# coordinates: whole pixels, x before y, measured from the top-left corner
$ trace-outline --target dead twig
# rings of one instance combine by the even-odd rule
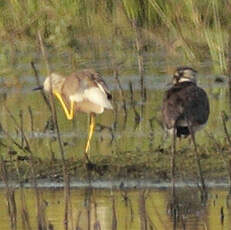
[[[141,119],[139,114],[136,109],[136,104],[134,99],[134,95],[132,83],[133,82],[129,81],[130,97],[130,102],[135,115],[135,128],[137,127],[140,122]]]
[[[119,89],[119,93],[121,98],[122,98],[122,107],[126,118],[127,116],[127,112],[126,99],[125,94],[120,81],[119,76],[118,70],[116,70],[118,69],[114,70],[114,76]]]
[[[41,86],[41,81],[40,83],[39,75],[34,62],[31,62],[31,65],[35,75],[34,74],[37,84],[37,86]],[[40,91],[40,92],[44,101],[45,101],[45,103],[47,106],[50,112],[51,112],[51,106],[47,97],[43,89],[41,90]]]
[[[229,178],[229,194],[231,194],[231,161],[230,159],[227,161],[224,154],[222,150],[220,151],[219,151],[222,157],[222,158],[227,170]],[[227,125],[226,126],[227,117],[224,111],[222,111],[222,121],[225,134],[227,140],[231,148],[231,141],[230,136],[228,132]]]
[[[33,136],[34,132],[34,122],[33,115],[32,111],[31,106],[28,106],[28,110],[30,118],[31,129],[31,133]]]
[[[3,182],[5,183],[6,197],[8,209],[8,213],[10,218],[11,229],[14,230],[18,229],[17,228],[17,208],[15,198],[15,193],[14,189],[11,188],[9,184],[9,181],[7,169],[4,161],[2,158],[1,154],[0,157],[0,175]]]
[[[60,132],[57,119],[57,113],[54,101],[54,97],[52,91],[52,82],[50,77],[50,79],[51,89],[49,94],[51,103],[51,109],[53,121],[55,128],[61,156],[62,161],[62,165],[64,182],[64,200],[65,204],[64,217],[64,229],[67,230],[68,230],[68,226],[69,222],[68,220],[69,212],[69,208],[71,207],[70,202],[70,184],[69,177],[65,161],[65,157],[62,139],[61,138]],[[44,45],[43,40],[39,31],[38,32],[38,36],[40,47],[41,52],[42,54],[47,68],[48,76],[50,76],[50,70],[47,56]],[[70,213],[72,216],[72,213],[70,209]]]

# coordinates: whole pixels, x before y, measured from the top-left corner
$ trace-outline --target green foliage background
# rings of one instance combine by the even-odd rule
[[[63,54],[63,52],[68,52],[68,61],[73,64],[72,69],[86,64],[86,60],[97,60],[100,58],[104,58],[115,65],[121,62],[127,69],[132,67],[133,59],[133,55],[136,51],[134,43],[137,36],[137,28],[141,36],[143,52],[153,52],[160,49],[164,52],[167,60],[175,60],[180,57],[181,62],[198,64],[206,60],[211,61],[213,70],[217,73],[227,73],[229,64],[228,57],[230,46],[230,21],[231,5],[230,1],[221,0],[205,0],[201,1],[191,0],[175,0],[171,1],[155,0],[45,0],[38,1],[32,0],[2,0],[0,3],[0,39],[1,67],[1,71],[7,71],[6,64],[17,61],[17,55],[14,53],[26,53],[29,59],[34,57],[28,53],[38,52],[37,32],[40,31],[44,39],[46,46],[56,54]]]

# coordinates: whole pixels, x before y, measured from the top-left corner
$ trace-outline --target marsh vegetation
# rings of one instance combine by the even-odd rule
[[[102,222],[97,216],[98,198],[92,198],[94,191],[77,191],[89,196],[83,199],[85,204],[86,213],[84,225],[79,223],[83,215],[81,209],[75,210],[71,194],[70,181],[88,181],[90,185],[93,180],[137,179],[141,181],[147,179],[152,182],[167,182],[171,181],[170,170],[170,160],[171,156],[170,139],[166,137],[161,120],[161,111],[163,93],[177,65],[190,65],[199,71],[199,84],[207,91],[211,106],[211,114],[206,129],[198,133],[199,155],[206,182],[215,181],[230,184],[231,178],[231,169],[230,106],[231,102],[230,57],[230,21],[231,5],[229,1],[208,0],[202,1],[184,0],[180,1],[144,0],[59,0],[40,1],[28,0],[22,1],[11,0],[0,2],[0,101],[1,105],[0,122],[0,152],[1,180],[6,192],[5,200],[7,201],[9,229],[34,229],[34,225],[40,229],[84,229],[89,228],[99,229]],[[49,70],[67,74],[82,68],[94,68],[102,74],[112,92],[114,111],[108,111],[97,117],[96,131],[90,151],[93,168],[85,167],[83,153],[87,132],[86,128],[89,121],[86,115],[78,113],[73,121],[67,121],[60,105],[54,100],[55,111],[51,102],[47,103],[41,94],[33,92],[32,89],[41,83]],[[110,207],[110,229],[120,229],[138,225],[133,220],[138,212],[140,219],[138,229],[162,229],[169,228],[161,218],[154,220],[150,216],[154,206],[148,211],[145,203],[152,192],[137,190],[134,200],[121,185],[121,191],[114,191],[116,195],[103,194],[110,200],[105,201]],[[193,154],[193,148],[188,141],[183,139],[177,145],[176,168],[176,178],[183,183],[191,182],[198,183],[197,170]],[[61,219],[65,221],[61,228],[48,219],[49,213],[45,196],[50,194],[40,190],[38,185],[43,178],[50,182],[61,182],[64,194]],[[230,210],[227,198],[227,206],[220,205],[215,210],[219,217],[218,224],[229,226],[225,217]],[[182,212],[186,210],[182,204],[196,203],[195,211],[209,212],[209,208],[205,210],[201,205],[198,192],[196,200],[184,202],[183,197],[179,204],[184,208],[175,210]],[[171,197],[165,194],[165,200],[160,206],[171,213]],[[185,229],[185,213],[177,215],[177,228]],[[202,217],[199,229],[214,229]],[[30,202],[36,205],[36,211],[31,220],[28,214],[31,207]],[[122,205],[123,212],[132,220],[127,222],[118,215]],[[29,198],[25,183],[31,184],[34,195]],[[89,207],[93,207],[95,222],[90,221]],[[174,229],[176,220],[170,214],[169,220]],[[132,202],[138,202],[137,209],[132,207]],[[212,207],[210,196],[206,207]],[[155,207],[155,216],[162,216]],[[18,185],[17,189],[11,184],[12,180]],[[177,197],[181,197],[181,191],[177,191]],[[211,222],[217,216],[212,213]],[[153,191],[161,196],[161,191]],[[195,230],[196,223],[190,227]],[[22,223],[19,228],[18,218]],[[153,197],[154,202],[160,199]],[[226,190],[230,192],[230,185]],[[123,197],[123,204],[119,201]],[[42,51],[44,47],[46,56]],[[89,202],[89,197],[94,201]]]

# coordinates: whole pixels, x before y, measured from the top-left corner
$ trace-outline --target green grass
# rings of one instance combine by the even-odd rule
[[[230,40],[230,17],[231,9],[229,1],[207,0],[202,2],[198,1],[189,0],[167,2],[160,0],[120,0],[116,1],[108,0],[64,0],[62,1],[54,0],[38,2],[33,0],[22,1],[12,0],[10,1],[1,1],[0,8],[0,53],[8,59],[9,52],[15,52],[23,50],[37,52],[38,48],[37,32],[40,31],[44,39],[45,45],[54,51],[57,55],[61,52],[71,52],[69,63],[73,64],[72,68],[76,68],[86,59],[95,60],[108,54],[109,58],[112,62],[116,59],[116,63],[123,62],[125,66],[131,66],[132,65],[130,60],[135,50],[135,41],[136,35],[133,27],[135,23],[141,31],[144,46],[150,52],[154,52],[160,44],[166,53],[166,58],[170,59],[181,58],[183,64],[198,63],[206,59],[211,60],[213,64],[213,70],[217,73],[226,73],[228,68],[228,52]],[[127,57],[124,63],[124,58],[121,57],[125,49],[127,50]]]

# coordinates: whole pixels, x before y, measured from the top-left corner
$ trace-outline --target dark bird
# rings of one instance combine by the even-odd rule
[[[207,95],[205,91],[201,88],[197,86],[197,72],[193,69],[189,67],[178,67],[173,76],[173,86],[165,92],[165,96],[164,96],[162,112],[164,125],[166,129],[169,133],[173,133],[174,128],[175,130],[177,138],[182,136],[186,137],[193,132],[193,134],[205,126],[207,122],[209,115],[209,103]]]
[[[51,73],[45,80],[43,86],[34,89],[43,89],[48,92],[52,92],[57,98],[60,102],[68,120],[72,120],[76,112],[82,112],[90,114],[90,121],[88,137],[85,149],[86,154],[89,150],[90,146],[90,142],[94,131],[95,123],[95,115],[98,114],[103,113],[105,109],[113,109],[111,102],[112,96],[105,82],[100,74],[90,69],[86,69],[81,71],[73,73],[69,76],[66,77],[62,75],[55,73]]]
[[[195,158],[197,163],[198,169],[198,175],[200,179],[201,185],[201,199],[206,201],[207,197],[207,190],[205,184],[196,143],[195,136],[196,131],[200,130],[206,125],[209,115],[209,103],[207,95],[205,91],[201,88],[197,86],[197,72],[193,68],[187,67],[178,67],[173,76],[173,86],[165,92],[163,103],[162,113],[164,125],[166,129],[169,133],[173,134],[172,149],[172,158],[171,162],[172,172],[171,171],[172,179],[172,193],[175,198],[175,163],[176,141],[176,137],[180,137],[182,136],[187,137],[190,135],[194,146],[195,152]]]

